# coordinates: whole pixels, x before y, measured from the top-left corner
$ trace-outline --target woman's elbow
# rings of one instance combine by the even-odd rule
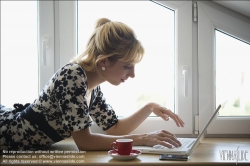
[[[125,135],[129,134],[129,131],[126,130],[126,128],[121,128],[117,122],[116,124],[109,128],[110,129],[105,130],[106,134],[109,135]]]

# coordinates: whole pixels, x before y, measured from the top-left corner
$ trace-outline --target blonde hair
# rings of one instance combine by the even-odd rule
[[[119,22],[113,22],[106,18],[99,18],[96,23],[95,29],[88,42],[85,51],[81,54],[75,58],[70,61],[75,62],[82,66],[85,70],[90,71],[95,71],[98,61],[107,58],[112,62],[116,62],[118,60],[127,63],[135,64],[141,61],[143,57],[144,53],[144,49],[140,42],[137,40],[133,30],[129,27],[123,23]]]

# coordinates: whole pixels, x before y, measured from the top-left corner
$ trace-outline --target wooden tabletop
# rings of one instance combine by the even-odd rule
[[[205,138],[201,144],[197,147],[189,157],[189,161],[165,161],[159,160],[159,155],[151,154],[141,154],[136,158],[132,160],[126,161],[121,161],[114,159],[110,156],[109,157],[108,151],[78,151],[77,147],[72,139],[68,139],[55,144],[45,151],[40,151],[30,152],[24,153],[12,154],[3,153],[1,157],[1,165],[48,165],[91,165],[89,166],[98,165],[117,165],[115,166],[124,165],[136,166],[143,165],[173,165],[208,165],[250,165],[250,138]]]

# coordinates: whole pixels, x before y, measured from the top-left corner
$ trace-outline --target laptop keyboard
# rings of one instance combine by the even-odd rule
[[[178,147],[178,149],[180,149],[184,147],[192,141],[193,140],[187,139],[179,138],[177,139],[181,142],[182,146],[180,147]],[[169,148],[164,146],[157,144],[159,145],[154,145],[153,148],[158,149],[162,149]],[[172,149],[177,149],[176,147],[172,145]]]
[[[190,143],[191,140],[189,139],[185,139],[179,138],[177,139],[181,142],[182,146],[185,146]]]

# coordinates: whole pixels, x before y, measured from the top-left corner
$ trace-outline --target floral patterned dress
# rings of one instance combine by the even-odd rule
[[[56,72],[43,89],[38,98],[33,103],[26,105],[23,109],[7,108],[0,104],[0,150],[37,150],[42,149],[71,136],[71,132],[76,131],[83,130],[88,127],[94,122],[105,131],[118,122],[118,119],[112,107],[108,104],[107,104],[99,85],[93,90],[89,107],[87,104],[87,91],[88,87],[86,74],[80,65],[73,63],[69,63]]]

